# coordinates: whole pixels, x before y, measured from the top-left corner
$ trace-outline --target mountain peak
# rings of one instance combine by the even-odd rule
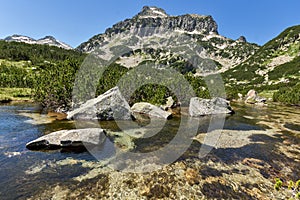
[[[16,34],[14,34],[14,35],[6,37],[4,40],[5,41],[12,42],[21,42],[29,44],[39,44],[44,45],[55,46],[66,49],[72,49],[72,47],[64,43],[59,41],[55,38],[52,36],[46,36],[42,38],[37,40],[30,37]]]
[[[119,34],[126,31],[129,31],[136,34],[139,33],[142,35],[153,33],[164,35],[168,31],[173,31],[182,34],[188,33],[189,34],[198,34],[204,35],[213,34],[218,35],[218,27],[215,21],[212,16],[199,15],[195,14],[188,14],[176,16],[172,16],[167,14],[163,9],[157,7],[151,6],[144,6],[140,12],[132,18],[121,21],[115,24],[110,28],[106,29],[105,33],[97,35],[92,38],[88,41],[80,45],[77,49],[84,52],[89,52],[93,51],[96,47],[100,46],[104,41],[110,40],[111,36]]]
[[[237,40],[237,41],[246,43],[247,41],[245,37],[246,36],[240,36]]]
[[[154,6],[144,6],[141,12],[137,14],[137,17],[142,18],[162,18],[169,17],[169,15],[165,12],[166,11],[162,9]]]
[[[45,37],[38,40],[43,40],[47,39],[55,41],[56,39],[52,36],[45,36]]]

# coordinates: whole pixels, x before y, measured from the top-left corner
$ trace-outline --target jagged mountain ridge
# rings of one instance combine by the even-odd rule
[[[21,42],[29,44],[38,44],[45,45],[54,46],[66,49],[68,50],[73,49],[71,46],[64,43],[56,39],[52,36],[46,36],[43,38],[37,40],[30,37],[21,35],[15,35],[17,34],[10,36],[9,36],[4,39],[4,41],[10,42],[12,41],[17,42]]]
[[[172,16],[168,14],[161,8],[145,6],[139,13],[130,19],[127,19],[116,24],[109,28],[102,34],[96,35],[86,42],[83,43],[76,48],[83,52],[91,52],[93,51],[102,45],[110,41],[112,37],[127,31],[133,32],[138,34],[142,32],[146,29],[150,29],[157,34],[164,35],[167,31],[171,31],[179,35],[182,34],[186,34],[191,35],[196,38],[199,44],[204,47],[206,51],[206,55],[217,62],[222,66],[222,71],[225,71],[230,68],[241,63],[252,55],[258,50],[259,46],[255,44],[248,43],[244,37],[242,37],[237,40],[233,40],[225,37],[218,34],[218,26],[212,16],[208,16],[192,14],[189,14],[177,16]]]

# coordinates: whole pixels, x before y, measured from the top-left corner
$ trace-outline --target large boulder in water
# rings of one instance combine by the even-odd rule
[[[48,134],[26,144],[26,147],[31,150],[45,150],[62,149],[75,148],[80,149],[78,148],[83,148],[87,145],[97,145],[102,144],[105,138],[105,134],[104,136],[105,131],[103,129],[97,128],[90,128],[86,129],[63,130]]]
[[[157,106],[153,105],[149,103],[143,102],[139,102],[141,103],[136,103],[131,107],[132,111],[138,113],[147,114],[147,115],[160,118],[169,119],[173,116],[172,115],[170,112],[165,111]]]
[[[190,116],[195,117],[197,117],[206,115],[219,114],[229,114],[233,113],[233,111],[229,104],[229,102],[225,99],[217,97],[218,98],[208,99],[204,99],[196,97],[194,97],[190,99],[189,112]]]
[[[96,98],[88,100],[88,101],[83,104],[78,108],[72,111],[67,113],[68,114],[67,119],[74,119],[72,120],[79,119],[92,120],[96,119],[101,120],[130,120],[132,115],[131,116],[132,113],[129,105],[120,92],[118,87],[114,87]]]

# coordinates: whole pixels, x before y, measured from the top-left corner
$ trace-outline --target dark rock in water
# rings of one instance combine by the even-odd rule
[[[165,111],[162,109],[156,106],[149,103],[140,102],[142,103],[137,103],[133,105],[131,109],[132,109],[133,112],[148,114],[150,116],[158,117],[159,118],[170,119],[172,116],[173,115],[169,112]]]
[[[30,150],[51,150],[69,148],[83,148],[87,145],[97,145],[102,144],[105,138],[105,132],[103,129],[95,128],[91,128],[89,129],[84,129],[66,130],[58,131],[41,137],[37,139],[26,144],[26,147]]]
[[[230,107],[229,102],[225,99],[217,97],[218,98],[208,99],[204,99],[196,97],[195,97],[191,99],[189,108],[189,112],[190,116],[194,117],[205,116],[203,115],[222,114],[232,114],[233,112],[232,108]]]
[[[78,108],[68,113],[67,119],[71,119],[75,120],[76,119],[93,120],[97,119],[98,120],[128,120],[132,119],[131,110],[129,105],[122,95],[118,88],[119,87],[114,87],[96,98],[88,100],[87,102],[83,104]]]

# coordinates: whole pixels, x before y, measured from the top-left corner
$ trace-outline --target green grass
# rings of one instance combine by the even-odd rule
[[[4,59],[0,59],[0,65],[3,65],[15,67],[19,67],[21,68],[29,66],[31,63],[30,61],[11,61]]]
[[[273,97],[274,93],[278,91],[279,90],[263,90],[263,91],[259,93],[259,96],[269,99],[273,99]]]
[[[32,90],[28,88],[0,88],[0,102],[18,101],[31,101],[32,99]]]

